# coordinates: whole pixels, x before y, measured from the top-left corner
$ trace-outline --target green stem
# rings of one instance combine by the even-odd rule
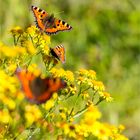
[[[97,92],[97,89],[93,94],[92,99],[92,103],[94,98],[94,97]]]
[[[32,36],[29,34],[29,36],[32,42],[33,46],[35,46],[33,40]]]
[[[99,97],[99,102],[98,100],[96,104],[93,104],[96,106],[97,105],[105,99],[101,97],[100,99]]]
[[[87,111],[87,110],[88,109],[86,105],[82,110],[78,111],[73,117],[73,118],[77,118],[78,117]]]
[[[87,111],[87,110],[88,109],[86,105],[82,110],[78,111],[73,117],[73,118],[77,118],[78,117]],[[100,98],[99,101],[94,105],[96,106],[97,105],[104,100],[104,98]],[[95,91],[95,93],[96,93],[96,92]]]
[[[80,92],[82,93],[91,88],[89,87],[87,88]]]
[[[79,92],[75,100],[74,106],[72,108],[69,115],[68,120],[68,122],[73,112],[78,100],[79,96],[81,93],[81,84],[80,87]]]
[[[14,42],[15,47],[17,45],[16,42],[16,36],[14,35],[13,34]]]
[[[16,44],[16,46],[18,42],[20,37],[21,37],[21,34],[20,34],[17,39]]]

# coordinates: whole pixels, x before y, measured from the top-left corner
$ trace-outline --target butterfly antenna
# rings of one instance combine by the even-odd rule
[[[64,11],[59,11],[61,12],[54,13],[54,15],[58,15],[59,14],[64,13]]]

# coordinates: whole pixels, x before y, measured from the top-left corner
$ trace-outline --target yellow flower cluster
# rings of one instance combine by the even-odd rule
[[[7,57],[13,58],[21,55],[24,55],[26,52],[25,48],[24,48],[17,46],[12,46],[10,47],[5,45],[1,43],[0,44],[0,49],[1,47],[0,52],[0,57],[1,59]]]
[[[17,50],[14,51],[14,49],[13,49],[13,53],[9,53],[9,51],[5,51],[7,52],[6,55],[18,56],[17,55],[17,53],[15,52],[19,51],[18,53],[19,56],[21,54],[19,53],[25,51],[24,53],[24,58],[22,53],[21,56],[22,56],[24,60],[21,60],[25,63],[26,61],[27,63],[30,62],[33,56],[42,53],[43,53],[45,57],[45,55],[49,55],[49,49],[48,45],[50,44],[50,36],[47,35],[40,32],[35,26],[30,26],[32,27],[28,27],[24,32],[20,27],[16,27],[14,28],[10,31],[13,36],[14,40],[14,44],[15,44]],[[2,50],[6,50],[7,48],[2,48],[4,49]],[[19,47],[17,47],[18,45]],[[8,50],[9,48],[8,46]],[[17,49],[19,48],[19,50]]]
[[[92,70],[80,69],[77,73],[81,76],[85,76],[90,78],[91,79],[96,79],[96,72]]]
[[[50,72],[54,77],[58,77],[62,78],[71,83],[75,82],[74,81],[74,74],[70,71],[65,71],[64,69],[60,68],[61,69],[52,68],[50,71]]]
[[[77,82],[79,85],[84,84],[88,85],[89,87],[93,87],[92,81],[96,79],[96,72],[92,71],[94,70],[89,70],[89,71],[85,69],[79,69],[81,70],[77,71],[78,76],[77,80],[78,78]]]
[[[8,75],[2,70],[0,70],[0,97],[1,97],[3,93],[9,93],[13,94],[18,90],[16,88],[18,87],[16,86],[18,83],[17,79],[15,77],[11,77]]]
[[[54,136],[51,138],[54,139],[54,137],[62,139],[79,139],[77,140],[87,139],[91,136],[96,139],[103,140],[129,140],[120,133],[125,129],[123,125],[116,127],[100,121],[102,115],[97,108],[98,107],[93,106],[104,100],[108,102],[112,101],[112,98],[109,93],[105,91],[105,86],[101,81],[97,81],[96,72],[92,70],[81,69],[75,74],[71,71],[60,68],[60,69],[53,67],[56,63],[50,59],[50,49],[48,46],[50,43],[50,37],[42,32],[39,31],[35,26],[31,26],[24,31],[19,27],[15,27],[10,31],[13,36],[14,40],[14,46],[7,46],[1,43],[0,44],[0,132],[3,132],[5,128],[2,126],[8,125],[8,133],[4,134],[0,138],[6,139],[10,139],[9,134],[13,134],[13,138],[17,137],[21,132],[26,133],[26,128],[29,127],[28,136],[32,136],[36,134],[36,132],[31,132],[32,126],[39,129],[39,131],[35,137],[36,138],[51,139],[48,136],[51,132]],[[16,67],[20,67],[36,76],[40,76],[43,78],[47,76],[57,77],[63,79],[66,83],[66,87],[60,93],[61,96],[58,96],[58,93],[53,93],[52,97],[43,104],[39,105],[32,104],[25,100],[24,99],[24,95],[20,89],[19,82],[20,82],[15,75]],[[94,97],[97,96],[99,100],[94,104]],[[28,87],[32,91],[31,86],[30,88],[30,81]],[[46,94],[50,91],[47,90]],[[43,61],[45,57],[46,61]],[[43,94],[41,91],[39,94]],[[44,88],[48,89],[48,87]]]
[[[74,84],[74,74],[70,71],[65,71],[65,70],[61,68],[61,69],[52,68],[50,71],[50,72],[54,77],[58,77],[63,79],[67,81],[67,87],[63,90],[65,93],[72,94],[74,95],[77,91],[77,88]]]
[[[99,91],[104,91],[105,90],[105,86],[104,85],[101,81],[97,81],[93,80],[92,82],[93,86],[93,89]]]
[[[32,27],[28,27],[26,33],[27,31],[27,33],[30,37],[31,40],[33,44],[31,45],[35,45],[37,48],[39,46],[42,52],[47,55],[49,53],[49,49],[48,45],[50,44],[50,36],[49,36],[45,34],[41,34],[39,30],[34,26],[30,26]]]
[[[34,122],[42,118],[42,114],[37,105],[26,105],[25,110],[25,115],[24,113],[27,125],[28,126],[29,126]]]
[[[12,122],[12,118],[11,117],[8,109],[2,109],[4,110],[0,110],[0,123],[7,124]]]
[[[82,92],[82,94],[85,98],[85,96],[88,97],[89,97],[88,94],[87,90],[90,89],[92,89],[94,93],[98,93],[98,94],[100,97],[99,102],[103,101],[101,100],[106,100],[108,102],[112,101],[113,99],[108,92],[105,91],[105,87],[103,83],[101,81],[97,81],[96,78],[96,72],[92,71],[94,70],[89,70],[89,71],[84,69],[80,69],[77,73],[78,73],[78,76],[77,81],[78,85],[82,87],[86,87]]]
[[[23,33],[23,31],[21,27],[17,26],[10,30],[10,32],[14,35],[19,35]]]
[[[41,75],[41,71],[35,63],[31,63],[33,64],[29,65],[28,70],[28,72],[32,73],[37,77]]]
[[[43,106],[46,110],[50,110],[53,106],[54,108],[55,102],[56,101],[58,97],[57,93],[55,93],[51,96],[53,97],[47,101]]]
[[[113,99],[109,93],[108,92],[100,91],[99,93],[100,97],[104,98],[107,102],[111,102]]]
[[[110,140],[108,139],[117,140],[129,140],[126,137],[120,134],[120,128],[121,126],[121,129],[125,129],[124,128],[122,125],[120,126],[118,128],[112,125],[110,125],[106,123],[102,123],[97,120],[101,118],[101,114],[95,106],[90,106],[85,114],[83,119],[78,123],[67,123],[63,122],[61,123],[57,123],[57,127],[58,127],[63,130],[64,135],[70,138],[79,139],[83,139],[88,138],[91,134],[98,139],[103,140]]]

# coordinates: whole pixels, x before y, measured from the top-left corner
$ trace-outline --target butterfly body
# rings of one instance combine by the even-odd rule
[[[48,29],[46,28],[51,28],[55,27],[55,19],[53,14],[49,16],[48,16],[43,19],[42,20],[44,26],[44,30]]]
[[[56,78],[48,77],[43,79],[39,76],[37,77],[32,73],[22,70],[23,71],[19,70],[16,73],[18,77],[21,82],[22,88],[25,94],[26,98],[30,101],[34,103],[41,104],[39,103],[43,103],[48,100],[52,97],[53,93],[59,91],[60,89],[65,87],[66,85],[66,83],[62,80],[60,78]]]
[[[55,18],[53,14],[49,15],[46,11],[34,6],[32,6],[32,10],[34,14],[36,21],[37,26],[39,29],[43,31],[47,34],[52,35],[50,34],[55,34],[59,31],[71,30],[73,28],[70,25],[63,21]]]
[[[65,63],[65,49],[63,45],[59,45],[54,48],[52,48],[51,47],[50,52],[52,55],[63,63]]]

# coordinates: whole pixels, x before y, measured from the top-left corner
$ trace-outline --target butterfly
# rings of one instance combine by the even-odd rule
[[[46,11],[34,6],[32,6],[31,9],[33,12],[36,20],[36,24],[39,29],[49,35],[54,34],[56,34],[58,31],[71,30],[72,28],[69,24],[61,20],[55,18],[53,14],[49,15]]]
[[[56,78],[50,77],[42,78],[39,76],[35,76],[33,73],[29,72],[26,70],[17,69],[16,72],[16,74],[20,81],[26,98],[30,101],[37,104],[43,103],[45,102],[51,98],[54,92],[58,92],[61,89],[66,87],[66,82],[65,82],[61,79],[60,78]]]
[[[59,45],[54,48],[50,48],[50,52],[52,55],[53,56],[59,60],[63,63],[65,63],[65,49],[63,45]]]

